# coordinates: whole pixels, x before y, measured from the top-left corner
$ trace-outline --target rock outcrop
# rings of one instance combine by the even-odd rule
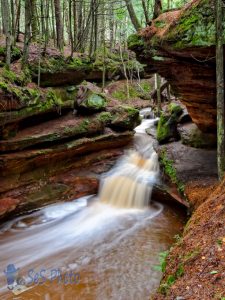
[[[214,2],[209,0],[192,0],[181,10],[167,12],[161,15],[156,19],[152,21],[152,24],[142,31],[139,36],[131,36],[129,40],[130,49],[134,50],[138,55],[140,61],[146,63],[148,72],[157,72],[169,82],[172,88],[173,93],[185,104],[193,121],[199,128],[202,132],[216,132],[216,78],[215,55],[215,29]]]
[[[0,114],[0,218],[14,211],[19,211],[25,207],[34,207],[32,203],[41,205],[42,201],[52,201],[52,197],[71,199],[90,193],[95,193],[98,186],[98,181],[96,177],[91,179],[89,188],[85,187],[88,180],[74,173],[69,183],[64,183],[64,179],[59,179],[59,174],[64,174],[74,169],[79,170],[100,162],[104,164],[104,170],[108,170],[107,163],[103,160],[115,158],[122,153],[116,149],[124,147],[132,141],[135,127],[139,124],[139,111],[135,108],[119,105],[119,102],[104,94],[101,89],[88,82],[85,87],[90,87],[88,93],[84,93],[81,105],[74,112],[74,104],[79,97],[78,89],[74,86],[57,89],[42,89],[32,84],[33,87],[21,86],[3,78],[0,82],[1,103]],[[73,182],[78,185],[72,188]]]

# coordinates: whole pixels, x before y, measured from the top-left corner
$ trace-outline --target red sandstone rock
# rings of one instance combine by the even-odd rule
[[[18,199],[8,198],[2,198],[4,199],[0,199],[0,217],[9,212],[14,210],[19,202]]]

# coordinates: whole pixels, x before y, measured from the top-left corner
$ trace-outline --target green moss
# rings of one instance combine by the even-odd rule
[[[170,103],[169,108],[169,110],[171,114],[176,113],[174,114],[180,115],[183,111],[183,110],[180,105],[179,105],[175,103]]]
[[[74,101],[76,97],[77,93],[77,88],[72,86],[72,87],[63,88],[65,87],[56,88],[52,88],[52,89],[54,92],[57,98],[59,98],[64,102],[69,100],[70,101]]]
[[[27,68],[24,70],[19,73],[21,74],[18,74],[10,70],[8,70],[5,66],[2,70],[1,75],[4,79],[6,82],[14,84],[21,86],[24,86],[31,81],[31,79],[29,71]]]
[[[113,118],[113,117],[110,112],[104,112],[100,113],[98,117],[96,118],[105,125],[106,125],[110,124]]]
[[[51,89],[47,92],[46,99],[47,101],[46,102],[52,103],[57,106],[61,106],[63,103],[60,97],[58,97],[56,93]]]
[[[107,103],[105,99],[105,98],[100,95],[96,94],[91,94],[88,98],[86,102],[87,107],[90,108],[97,110],[105,108]]]
[[[170,134],[170,130],[168,122],[169,119],[170,118],[164,115],[161,115],[160,118],[157,128],[157,139],[159,142],[160,143],[164,142],[168,137]]]
[[[13,46],[11,49],[11,60],[13,61],[17,60],[22,57],[22,53],[20,49],[17,47]],[[0,47],[0,55],[5,57],[6,55],[6,47]]]
[[[150,82],[146,81],[142,81],[144,82],[141,82],[141,87],[145,93],[150,93],[152,90],[152,84],[151,86]]]
[[[11,53],[11,57],[12,61],[17,60],[22,57],[22,52],[19,48],[14,46],[13,48],[12,46]]]
[[[133,49],[137,48],[138,47],[142,47],[144,46],[144,42],[142,38],[137,34],[133,34],[129,36],[127,41],[128,45],[128,48],[132,50]]]
[[[160,153],[160,162],[163,167],[165,173],[170,179],[172,183],[176,184],[178,190],[180,194],[184,196],[184,185],[178,178],[176,170],[174,166],[174,161],[169,159],[167,156],[166,149],[164,148]]]
[[[124,86],[120,89],[115,90],[112,94],[112,97],[123,102],[123,101],[128,100],[126,87]],[[139,91],[134,87],[130,85],[129,88],[129,99],[135,98],[140,96],[140,91]]]
[[[2,47],[1,45],[0,50],[0,55],[3,56],[5,55],[5,47]]]
[[[16,83],[15,82],[17,78],[16,74],[12,71],[7,69],[8,68],[3,68],[2,74],[3,78],[12,83]]]
[[[8,90],[8,84],[5,82],[1,81],[0,83],[0,87],[3,91],[7,92]]]
[[[175,273],[176,274],[171,274],[167,276],[165,280],[160,284],[159,291],[161,294],[166,295],[168,291],[171,287],[176,281],[176,280],[184,275],[184,267],[182,263],[180,264],[179,264]]]
[[[166,59],[163,57],[159,56],[155,55],[157,56],[153,56],[152,59],[156,61],[163,61]]]
[[[199,3],[195,4],[189,9],[185,11],[182,16],[179,20],[177,24],[170,30],[165,38],[166,41],[172,42],[175,48],[182,48],[196,46],[204,47],[207,46],[215,45],[216,40],[215,39],[216,35],[215,28],[215,23],[214,6],[213,1],[207,0],[203,0]],[[225,40],[225,33],[224,35],[224,42]]]
[[[154,26],[158,28],[162,28],[166,26],[166,22],[163,20],[158,20],[154,22]]]

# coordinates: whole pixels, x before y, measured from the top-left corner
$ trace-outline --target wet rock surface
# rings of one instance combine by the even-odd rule
[[[204,133],[199,130],[196,124],[192,123],[188,123],[179,125],[178,127],[178,131],[180,135],[182,143],[189,146],[197,148],[201,148],[208,149],[213,148],[215,149],[217,145],[217,138],[216,134],[210,133]]]
[[[170,160],[172,160],[178,176],[182,182],[186,184],[186,183],[201,179],[211,178],[213,179],[217,178],[217,167],[216,150],[198,149],[184,145],[183,145],[181,141],[177,141],[179,142],[170,143],[166,145],[160,146],[160,150],[166,150],[166,154]]]

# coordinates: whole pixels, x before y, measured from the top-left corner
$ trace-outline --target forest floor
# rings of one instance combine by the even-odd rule
[[[216,163],[214,150],[208,150],[196,149],[182,145],[180,142],[168,144],[167,150],[175,162],[175,167],[179,175],[185,182],[185,193],[193,210],[192,215],[185,227],[183,236],[176,237],[176,242],[172,247],[166,260],[166,269],[161,284],[157,293],[153,299],[156,300],[166,299],[170,300],[174,299],[185,300],[211,300],[213,299],[224,300],[225,294],[225,231],[224,227],[225,221],[225,180],[219,185],[216,176]]]

